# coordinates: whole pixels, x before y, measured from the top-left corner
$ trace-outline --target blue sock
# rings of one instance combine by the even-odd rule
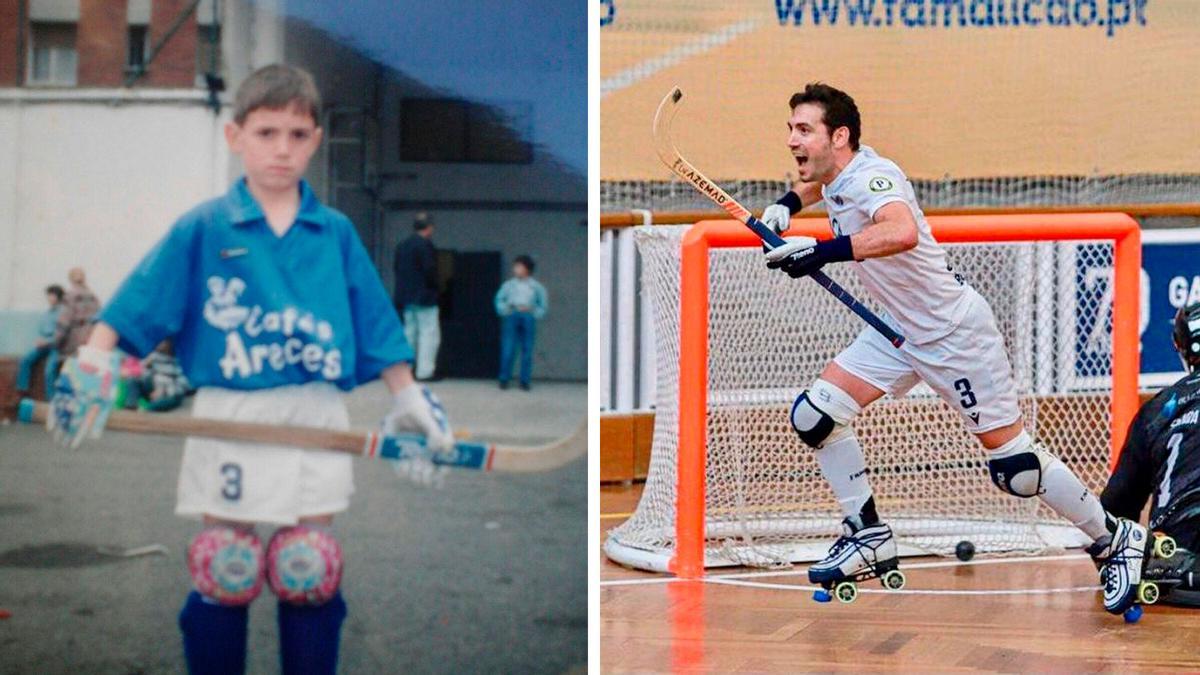
[[[245,673],[247,642],[248,606],[224,606],[205,601],[200,593],[194,590],[189,594],[179,617],[179,624],[183,634],[184,650],[188,671],[191,675],[226,674]]]
[[[278,603],[278,618],[281,664],[284,675],[334,674],[337,668],[340,627],[347,614],[346,605],[339,591],[329,602],[318,606],[298,606],[282,602]]]

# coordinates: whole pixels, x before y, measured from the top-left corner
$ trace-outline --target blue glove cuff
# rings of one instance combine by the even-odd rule
[[[855,260],[850,235],[843,235],[827,241],[819,242],[817,246],[821,249],[822,258],[830,262],[841,262],[850,261]]]
[[[802,210],[803,206],[801,199],[794,191],[790,190],[775,203],[782,205],[787,206],[791,215],[795,214]]]

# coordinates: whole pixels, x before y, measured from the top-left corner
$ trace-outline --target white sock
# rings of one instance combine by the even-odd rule
[[[1043,469],[1042,483],[1043,491],[1041,499],[1057,513],[1070,521],[1095,541],[1107,533],[1106,515],[1099,499],[1084,486],[1075,474],[1058,458],[1054,457],[1048,466]]]
[[[841,438],[828,443],[823,447],[814,451],[823,476],[829,484],[842,509],[844,516],[857,516],[866,502],[872,495],[864,455],[856,436],[851,431]]]

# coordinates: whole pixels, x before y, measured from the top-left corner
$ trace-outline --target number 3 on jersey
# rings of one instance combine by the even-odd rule
[[[224,498],[231,501],[238,501],[242,495],[242,469],[240,465],[235,463],[226,463],[221,465],[220,472],[225,481],[220,492]]]
[[[960,393],[960,404],[963,409],[969,409],[973,407],[978,403],[975,395],[971,388],[971,385],[968,379],[962,378],[953,383],[954,389]]]

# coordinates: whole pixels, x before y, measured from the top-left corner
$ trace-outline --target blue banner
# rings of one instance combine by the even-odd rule
[[[1172,341],[1172,327],[1176,311],[1188,302],[1200,300],[1200,229],[1148,232],[1143,247],[1141,342],[1141,372],[1144,376],[1151,374],[1170,374],[1174,377],[1182,376],[1184,371]],[[1168,378],[1153,378],[1155,387],[1165,385]]]

